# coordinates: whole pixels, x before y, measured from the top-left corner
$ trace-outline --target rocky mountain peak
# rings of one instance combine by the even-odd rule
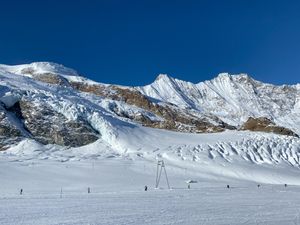
[[[168,82],[172,80],[173,78],[170,76],[166,74],[159,74],[156,78],[154,82]]]

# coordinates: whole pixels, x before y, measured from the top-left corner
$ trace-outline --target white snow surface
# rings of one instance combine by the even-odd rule
[[[156,163],[145,160],[131,160],[124,158],[104,158],[100,160],[92,160],[61,162],[49,160],[39,160],[33,159],[14,161],[0,160],[0,174],[1,178],[0,195],[0,225],[20,224],[33,225],[50,225],[57,224],[72,225],[76,224],[111,225],[119,224],[124,225],[138,225],[142,224],[157,225],[177,224],[190,225],[206,224],[223,225],[259,224],[270,225],[291,225],[300,224],[300,190],[299,186],[289,185],[285,188],[283,184],[277,185],[262,184],[258,189],[257,183],[238,181],[227,179],[212,180],[199,177],[190,169],[174,167],[167,162],[166,167],[171,190],[167,189],[165,177],[163,175],[158,189],[154,189]],[[190,184],[191,188],[187,188],[186,180],[193,179],[199,183]],[[148,192],[143,191],[144,185],[148,185]],[[24,194],[19,194],[21,187]],[[231,189],[225,188],[228,183]],[[87,193],[88,187],[92,193]]]

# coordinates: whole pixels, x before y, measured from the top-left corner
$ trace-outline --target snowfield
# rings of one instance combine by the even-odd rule
[[[156,166],[154,162],[140,160],[118,159],[103,159],[95,160],[68,162],[29,160],[22,162],[13,162],[1,161],[0,168],[1,183],[0,208],[0,224],[4,225],[19,224],[41,224],[45,225],[64,224],[98,224],[109,225],[122,224],[126,225],[131,224],[178,224],[195,225],[202,224],[217,225],[240,224],[289,225],[300,224],[300,186],[269,185],[263,184],[258,188],[257,183],[236,181],[228,179],[212,180],[201,178],[188,170],[173,167],[166,163],[166,167],[172,190],[168,190],[163,176],[160,185],[161,189],[154,189],[155,175]],[[197,179],[199,183],[191,184],[191,189],[187,189],[185,181],[190,178]],[[144,184],[149,186],[148,192],[144,192]],[[19,195],[19,188],[23,188],[23,195]],[[87,193],[87,187],[91,187],[91,194]],[[228,183],[232,187],[229,189],[225,188]]]

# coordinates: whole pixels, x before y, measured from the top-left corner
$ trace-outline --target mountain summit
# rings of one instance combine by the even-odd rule
[[[66,67],[60,64],[48,62],[33,62],[35,63],[11,66],[0,64],[0,69],[4,70],[11,73],[21,75],[29,75],[29,76],[33,74],[44,74],[48,73],[57,74],[64,76],[76,76],[79,74],[74,70]]]

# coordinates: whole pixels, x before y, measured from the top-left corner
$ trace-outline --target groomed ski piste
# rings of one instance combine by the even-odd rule
[[[25,138],[19,143],[0,153],[0,224],[41,224],[45,225],[62,224],[122,224],[126,225],[155,224],[183,224],[190,225],[207,224],[211,225],[246,224],[266,224],[279,225],[300,224],[300,138],[261,132],[239,131],[230,131],[208,134],[189,134],[144,127],[140,125],[125,121],[111,115],[107,108],[109,101],[92,95],[45,84],[17,74],[19,67],[7,69],[2,65],[0,100],[8,105],[14,104],[23,92],[36,104],[45,102],[70,119],[83,115],[102,136],[99,140],[83,147],[71,148],[51,144],[43,145],[29,138]],[[157,161],[164,160],[171,189],[168,189],[165,177],[163,173],[159,187],[155,188]],[[190,179],[198,183],[190,183],[190,190],[187,183]],[[71,79],[82,79],[74,75]],[[145,184],[149,190],[144,191]],[[93,82],[84,79],[83,82]]]

